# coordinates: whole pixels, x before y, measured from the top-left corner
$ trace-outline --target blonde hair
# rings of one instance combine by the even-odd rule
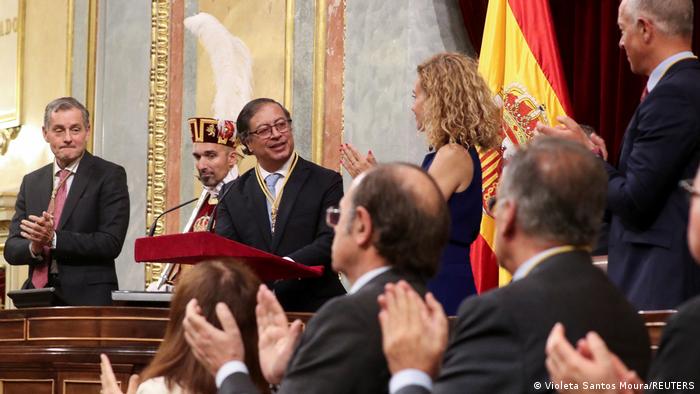
[[[476,61],[462,54],[445,52],[435,55],[417,67],[421,86],[426,94],[423,125],[429,144],[436,150],[448,143],[454,142],[466,147],[477,145],[483,149],[491,149],[501,142],[500,132],[501,120],[500,111],[494,102],[491,92],[483,78],[479,75]]]

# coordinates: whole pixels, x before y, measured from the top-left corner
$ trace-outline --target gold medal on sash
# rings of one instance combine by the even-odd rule
[[[195,232],[201,232],[206,231],[207,228],[210,220],[210,216],[209,215],[205,215],[196,219],[192,226],[192,231]]]

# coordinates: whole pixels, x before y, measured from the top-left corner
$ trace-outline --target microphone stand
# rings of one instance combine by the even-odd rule
[[[187,201],[169,209],[163,212],[156,217],[149,228],[148,237],[153,237],[155,232],[157,223],[160,218],[169,213],[180,208],[198,200],[200,198],[194,198],[194,199]]]
[[[194,199],[187,201],[169,209],[158,215],[154,220],[149,229],[148,237],[153,237],[155,232],[157,223],[160,218],[169,213],[198,200],[200,198],[194,198]],[[166,265],[161,275],[156,284],[156,290],[160,289],[169,275],[172,270],[172,264],[166,264]]]
[[[212,215],[206,229],[207,233],[212,231],[218,205],[224,198],[231,188],[231,187],[226,184],[222,186],[227,188],[219,195],[217,199],[218,201],[212,213]],[[165,282],[169,276],[173,268],[173,264],[167,264],[162,273],[156,285],[156,290],[160,289]],[[156,218],[149,233],[151,237],[155,230],[155,223],[160,217],[169,212],[194,201],[198,199],[193,200],[185,203],[171,209],[163,213]]]

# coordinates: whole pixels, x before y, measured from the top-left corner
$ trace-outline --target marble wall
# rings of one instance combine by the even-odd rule
[[[312,124],[313,102],[313,70],[315,19],[315,1],[297,1],[293,2],[295,7],[294,24],[294,46],[292,71],[293,75],[292,86],[292,116],[294,120],[294,126],[295,148],[299,154],[308,160],[312,160]]]
[[[121,165],[126,169],[131,204],[129,229],[122,251],[117,260],[117,271],[121,289],[144,289],[144,265],[134,263],[134,240],[144,235],[146,226],[145,219],[146,205],[149,83],[151,28],[151,0],[130,0],[126,1],[101,1],[99,9],[99,18],[95,104],[94,139],[94,154]]]
[[[416,77],[415,66],[436,52],[446,51],[457,51],[468,54],[474,53],[464,28],[460,8],[455,0],[395,0],[389,1],[353,0],[346,3],[346,25],[345,93],[344,108],[345,127],[343,141],[354,143],[363,153],[371,149],[379,161],[404,161],[419,164],[427,149],[424,139],[417,131],[415,121],[411,111],[412,99],[411,95]]]

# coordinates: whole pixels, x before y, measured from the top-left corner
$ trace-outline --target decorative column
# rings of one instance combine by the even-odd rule
[[[167,136],[168,118],[169,75],[170,57],[170,24],[171,2],[167,0],[152,0],[151,64],[148,133],[148,145],[147,198],[146,225],[152,223],[156,216],[165,211],[166,201],[166,173],[168,146]],[[145,277],[147,285],[158,278],[161,272],[161,264],[147,263]],[[163,234],[165,227],[165,217],[159,221],[155,234]]]

